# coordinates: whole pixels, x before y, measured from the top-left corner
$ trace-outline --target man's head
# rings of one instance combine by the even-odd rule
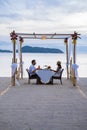
[[[36,64],[36,60],[32,60],[31,62],[34,66]]]

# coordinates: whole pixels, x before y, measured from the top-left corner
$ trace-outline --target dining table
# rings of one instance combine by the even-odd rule
[[[49,69],[40,69],[36,71],[36,73],[40,78],[42,83],[46,84],[50,82],[51,77],[55,74],[55,72]]]

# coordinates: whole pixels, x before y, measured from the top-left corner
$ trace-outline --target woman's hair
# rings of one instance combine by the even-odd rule
[[[57,61],[57,65],[61,66],[61,61]]]

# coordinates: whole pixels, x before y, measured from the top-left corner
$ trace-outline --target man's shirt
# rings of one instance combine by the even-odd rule
[[[37,68],[33,65],[32,64],[29,68],[29,70],[30,76],[31,76],[35,74],[36,73],[31,71],[33,71]]]

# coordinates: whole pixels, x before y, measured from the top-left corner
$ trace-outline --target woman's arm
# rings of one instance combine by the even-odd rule
[[[55,70],[51,69],[52,71],[57,72],[61,69],[61,67],[57,67],[57,69]]]

